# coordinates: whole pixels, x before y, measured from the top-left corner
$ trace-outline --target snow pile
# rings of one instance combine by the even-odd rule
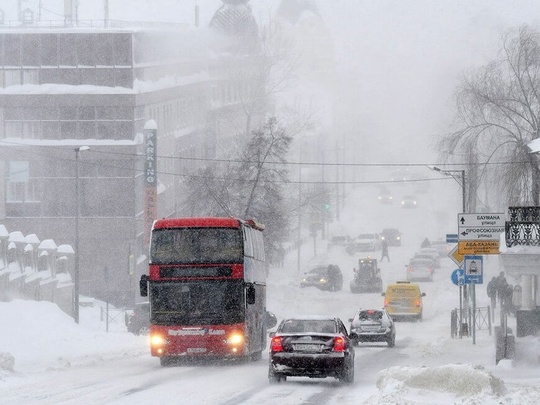
[[[377,380],[377,387],[380,391],[378,398],[371,398],[378,403],[406,403],[408,396],[415,404],[419,396],[426,398],[427,402],[433,403],[434,399],[442,394],[452,394],[458,397],[472,397],[485,398],[485,396],[498,397],[506,395],[508,391],[503,381],[493,375],[482,366],[472,365],[449,364],[444,366],[429,368],[431,367],[394,367],[380,371]]]
[[[64,368],[76,365],[91,364],[106,358],[119,358],[127,355],[132,356],[148,352],[147,337],[133,335],[127,332],[123,317],[118,309],[110,314],[109,332],[106,332],[104,317],[101,306],[96,304],[92,307],[81,307],[80,324],[76,324],[72,317],[60,310],[56,304],[48,302],[27,301],[18,299],[10,302],[0,302],[0,318],[10,333],[0,333],[0,373],[6,376],[9,370],[21,373]]]

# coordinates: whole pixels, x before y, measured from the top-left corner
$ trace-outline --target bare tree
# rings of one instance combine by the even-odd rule
[[[277,119],[273,117],[268,119],[263,127],[253,131],[249,141],[235,159],[208,167],[191,176],[188,181],[187,194],[183,205],[194,215],[222,215],[243,218],[254,218],[266,225],[265,238],[267,242],[267,253],[272,262],[280,244],[288,238],[289,221],[284,192],[288,180],[286,159],[292,139],[284,128],[280,127]]]
[[[539,204],[539,167],[537,158],[529,153],[528,143],[539,137],[540,109],[540,34],[530,27],[524,26],[516,30],[511,30],[503,36],[501,49],[497,58],[490,63],[466,75],[457,89],[455,97],[458,129],[443,137],[440,144],[443,153],[460,157],[462,162],[471,163],[471,156],[476,156],[467,169],[473,177],[479,180],[484,176],[476,171],[479,166],[473,161],[477,158],[489,163],[501,163],[493,166],[497,173],[498,184],[508,204]],[[474,189],[469,188],[469,195],[476,195],[477,183]],[[482,170],[488,170],[487,164]]]

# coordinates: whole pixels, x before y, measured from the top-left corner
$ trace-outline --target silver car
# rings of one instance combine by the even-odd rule
[[[356,345],[360,342],[386,342],[389,347],[394,347],[396,332],[394,322],[391,317],[385,309],[363,309],[358,311],[353,318],[349,319],[350,324],[350,338],[354,345]]]

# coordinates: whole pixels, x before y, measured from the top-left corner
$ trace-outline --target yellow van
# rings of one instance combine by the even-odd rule
[[[388,285],[385,292],[381,293],[384,298],[384,307],[393,318],[413,318],[418,320],[422,319],[423,308],[422,303],[422,298],[427,294],[421,293],[419,285],[408,281],[397,281],[396,283]]]

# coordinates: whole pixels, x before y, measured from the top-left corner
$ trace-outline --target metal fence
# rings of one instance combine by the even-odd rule
[[[478,307],[473,314],[472,308],[465,310],[454,309],[451,313],[451,338],[461,337],[459,338],[470,336],[472,328],[474,327],[476,331],[483,330],[488,330],[490,337],[492,332],[491,311],[490,306],[485,307]]]

